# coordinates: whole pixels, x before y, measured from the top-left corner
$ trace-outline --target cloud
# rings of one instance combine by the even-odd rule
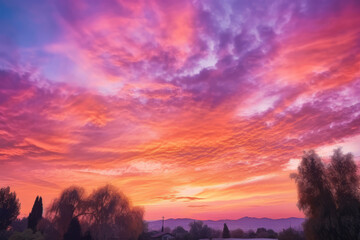
[[[146,174],[153,173],[162,174],[171,171],[171,168],[175,167],[168,164],[163,164],[159,162],[153,162],[149,161],[145,162],[141,161],[138,161],[134,162],[130,162],[129,165],[125,166],[121,168],[101,169],[91,169],[87,168],[78,170],[78,171],[88,173],[92,173],[104,175],[109,176],[120,176],[130,174]]]
[[[187,202],[202,202],[191,206],[205,206],[210,217],[221,211],[215,207],[220,203],[224,205],[225,212],[235,217],[231,209],[244,209],[253,201],[255,206],[276,204],[271,216],[289,211],[295,214],[296,191],[286,172],[294,169],[296,161],[306,149],[326,149],[340,145],[352,152],[359,140],[360,130],[359,29],[358,4],[354,1],[288,1],[264,2],[228,1],[184,2],[112,1],[94,2],[65,0],[44,4],[11,6],[9,11],[16,17],[1,20],[1,25],[13,26],[16,31],[6,37],[0,36],[0,153],[2,165],[0,172],[5,184],[13,185],[25,202],[36,192],[49,201],[64,187],[77,183],[88,188],[110,182],[122,188],[136,203],[150,207],[164,202],[167,207],[180,206],[173,216],[181,215],[180,209],[193,209]],[[34,24],[34,39],[18,27],[19,12],[26,12],[19,21],[22,25],[25,20]],[[28,212],[32,203],[28,202],[22,211]],[[44,13],[38,18],[28,17],[39,12]]]
[[[210,205],[188,205],[189,208],[205,208],[209,206]]]
[[[301,159],[290,159],[288,163],[284,164],[284,171],[293,171],[297,169],[300,163]]]
[[[202,198],[194,197],[184,196],[180,197],[172,196],[165,196],[161,197],[156,197],[159,199],[164,200],[168,200],[173,202],[176,201],[182,201],[187,202],[199,200],[204,199]]]

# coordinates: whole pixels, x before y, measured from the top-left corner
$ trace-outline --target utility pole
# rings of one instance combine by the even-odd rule
[[[161,232],[164,232],[164,215],[162,218],[162,228]]]

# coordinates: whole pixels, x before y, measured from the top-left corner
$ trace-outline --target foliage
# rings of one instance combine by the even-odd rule
[[[336,149],[332,157],[330,164],[325,165],[314,151],[305,152],[300,165],[298,168],[298,173],[292,175],[297,184],[299,197],[298,206],[306,215],[306,220],[304,224],[304,230],[306,239],[311,240],[330,240],[357,239],[360,234],[360,215],[359,178],[356,165],[351,154],[344,155],[340,149]]]
[[[11,240],[44,240],[44,238],[40,232],[38,232],[34,233],[32,229],[26,229],[25,231],[21,232],[16,232],[8,239]]]
[[[42,218],[43,210],[42,197],[37,196],[34,203],[32,210],[29,215],[28,220],[28,228],[32,229],[34,233],[35,232],[36,232],[37,225],[41,219]]]
[[[243,238],[245,237],[245,233],[242,229],[238,228],[239,229],[236,229],[232,231],[231,232],[231,236],[234,238]]]
[[[74,186],[66,189],[61,193],[60,198],[54,200],[48,211],[48,217],[54,224],[56,229],[57,229],[61,236],[63,236],[67,229],[73,217],[80,215],[83,211],[84,199],[84,189],[82,188]]]
[[[45,239],[46,240],[62,239],[61,238],[61,236],[59,232],[56,228],[54,223],[50,221],[46,218],[42,218],[39,222],[37,226],[38,230],[42,233]]]
[[[211,230],[211,238],[221,238],[222,236],[222,231],[217,229],[214,229],[210,228]]]
[[[252,230],[251,230],[247,231],[247,232],[245,236],[247,238],[255,238],[256,237],[256,233]]]
[[[64,235],[64,240],[80,240],[82,238],[81,227],[79,221],[77,217],[74,217],[71,221],[69,227],[67,231]]]
[[[277,238],[278,234],[271,229],[259,228],[258,228],[256,232],[256,237],[259,238]]]
[[[86,231],[83,237],[82,236],[82,240],[92,240],[91,234],[90,231]]]
[[[16,197],[16,193],[14,192],[10,192],[10,187],[5,187],[7,188],[1,188],[0,191],[0,231],[2,230],[6,230],[11,223],[16,220],[18,215],[19,215],[20,205],[19,201]]]
[[[143,228],[143,215],[144,213],[142,208],[132,207],[127,197],[112,186],[108,185],[96,189],[89,197],[87,203],[87,210],[92,214],[89,215],[89,222],[92,226],[92,232],[95,239],[106,239],[111,237],[120,236],[126,239],[137,239]]]
[[[189,235],[190,240],[197,240],[203,238],[211,238],[212,236],[212,229],[207,226],[208,225],[203,225],[203,222],[201,221],[195,221],[189,224],[190,228]]]
[[[152,239],[152,235],[155,233],[153,232],[144,231],[139,235],[138,240],[148,240]]]
[[[230,232],[228,228],[226,223],[224,223],[223,231],[222,234],[222,238],[230,238]]]
[[[184,229],[183,227],[179,226],[175,228],[172,232],[172,233],[175,237],[176,240],[188,240],[189,238],[189,232]]]
[[[279,233],[278,238],[278,240],[305,240],[304,235],[302,232],[297,231],[292,228],[287,228],[289,229],[284,229],[283,231]]]
[[[13,231],[21,232],[25,231],[28,227],[28,218],[25,217],[21,219],[16,219],[16,220],[12,222],[10,226]]]
[[[11,231],[1,230],[0,231],[0,240],[8,240],[11,235],[12,235],[12,232]]]
[[[106,185],[97,189],[87,197],[84,194],[84,189],[77,187],[71,187],[64,190],[59,198],[55,200],[49,209],[48,218],[54,223],[59,234],[63,236],[68,228],[72,219],[77,217],[83,227],[91,232],[92,239],[101,239],[116,238],[120,236],[124,239],[136,240],[144,229],[143,214],[143,209],[138,207],[133,207],[128,198],[114,187],[110,185]]]
[[[339,235],[343,239],[356,239],[360,234],[360,206],[359,177],[357,173],[357,167],[353,159],[353,155],[349,153],[345,155],[342,153],[340,149],[335,150],[328,168],[328,173],[337,209],[337,213],[339,228]]]

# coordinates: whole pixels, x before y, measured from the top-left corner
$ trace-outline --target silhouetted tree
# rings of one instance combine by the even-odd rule
[[[153,232],[144,231],[139,235],[138,240],[148,240],[152,239],[152,235],[155,233]]]
[[[183,227],[179,226],[175,228],[172,232],[173,235],[175,236],[176,240],[185,240],[189,239],[189,232],[184,229]]]
[[[247,231],[247,233],[245,235],[245,237],[251,238],[255,238],[256,237],[256,233],[252,230],[251,230]]]
[[[278,240],[305,240],[304,235],[304,234],[291,228],[287,228],[289,229],[285,229],[279,233],[278,238]]]
[[[153,233],[149,232],[148,227],[148,223],[145,221],[143,221],[143,229],[141,234],[139,235],[138,240],[150,240],[151,238],[152,234]]]
[[[261,235],[267,232],[268,231],[264,228],[258,228],[256,231],[257,236],[260,235]]]
[[[86,231],[83,237],[82,236],[82,240],[92,240],[91,234],[90,231]]]
[[[268,229],[267,232],[267,238],[277,238],[278,236],[278,235],[274,230],[270,229]]]
[[[43,210],[42,197],[37,196],[35,200],[34,204],[28,218],[28,228],[32,229],[34,233],[35,231],[36,233],[36,228],[38,223],[41,219],[42,218]]]
[[[144,226],[143,221],[143,216],[144,212],[142,208],[137,207],[133,207],[128,198],[114,187],[110,185],[107,185],[96,190],[87,198],[86,212],[91,213],[86,216],[88,221],[91,226],[91,230],[92,236],[96,239],[104,239],[118,237],[120,236],[124,239],[137,239],[143,230]]]
[[[11,223],[15,220],[16,220],[18,215],[19,215],[20,205],[19,201],[16,197],[16,193],[14,192],[10,192],[10,187],[5,187],[7,188],[1,188],[0,191],[0,230],[6,230]]]
[[[230,238],[230,232],[226,223],[224,223],[223,231],[222,234],[222,238]]]
[[[222,236],[222,230],[210,228],[211,230],[211,237],[209,238],[221,238]]]
[[[61,239],[62,237],[60,233],[57,229],[55,224],[47,219],[48,218],[42,218],[39,222],[37,226],[38,229],[42,234],[44,236],[45,240],[48,240]]]
[[[8,240],[13,233],[14,232],[4,230],[0,230],[0,240]]]
[[[305,152],[297,173],[292,175],[297,184],[299,198],[298,205],[300,209],[304,211],[306,218],[304,225],[304,231],[306,239],[313,240],[334,239],[360,239],[360,196],[359,187],[360,179],[357,173],[357,167],[351,154],[344,155],[340,149],[336,149],[331,159],[330,164],[324,165],[318,155],[313,151]]]
[[[194,221],[189,224],[190,228],[189,235],[191,240],[197,240],[201,238],[211,238],[212,234],[212,229],[207,226],[208,225],[203,225],[203,222],[201,221]]]
[[[48,211],[48,216],[54,224],[60,235],[62,237],[67,230],[72,219],[80,215],[84,212],[85,201],[84,198],[84,189],[82,188],[73,186],[64,190],[61,194],[59,198],[55,199],[51,205]]]
[[[243,230],[239,228],[239,229],[232,230],[231,232],[231,236],[234,238],[244,238],[245,236],[245,234]]]
[[[329,176],[337,206],[337,215],[340,229],[339,236],[343,239],[357,239],[360,235],[360,215],[359,176],[357,173],[357,166],[353,159],[353,155],[349,153],[345,155],[341,151],[341,149],[336,149],[333,154],[329,168]]]
[[[73,217],[71,221],[69,227],[67,231],[64,235],[64,240],[81,240],[82,238],[81,227],[79,221],[77,217]]]
[[[48,217],[56,227],[61,239],[69,227],[70,221],[74,218],[80,219],[85,229],[89,229],[92,238],[97,239],[121,238],[128,240],[137,240],[145,227],[143,219],[144,212],[142,208],[132,206],[132,205],[126,196],[111,185],[107,185],[97,189],[87,197],[85,197],[83,188],[75,187],[71,187],[64,190],[59,198],[54,200],[48,211]],[[42,225],[41,227],[42,231],[46,231]],[[56,234],[52,230],[50,234]]]
[[[292,176],[296,181],[298,189],[298,207],[305,213],[306,217],[304,224],[304,230],[307,240],[334,240],[338,239],[338,227],[339,229],[336,213],[336,204],[331,190],[331,186],[328,180],[325,167],[320,158],[312,149],[311,151],[305,152],[300,165],[298,168],[298,174]]]
[[[203,224],[203,222],[201,221],[194,221],[189,224],[190,228],[189,235],[190,233],[190,239],[192,240],[196,240],[200,239],[200,232],[202,228]]]
[[[22,232],[26,229],[28,228],[28,218],[25,217],[21,219],[16,219],[16,220],[12,222],[10,226],[13,231]]]
[[[256,237],[259,238],[277,238],[277,233],[272,230],[273,229],[258,228],[256,232]]]
[[[214,229],[212,229],[205,224],[205,226],[204,224],[200,232],[200,238],[212,238],[213,230]]]

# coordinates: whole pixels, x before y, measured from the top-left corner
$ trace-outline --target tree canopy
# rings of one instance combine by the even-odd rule
[[[207,226],[206,223],[204,226],[202,221],[194,221],[189,224],[190,228],[189,234],[190,238],[190,240],[197,240],[203,238],[211,238],[212,236],[212,229]]]
[[[69,227],[67,231],[64,235],[64,240],[81,240],[82,236],[81,227],[79,221],[77,217],[73,217],[71,221]]]
[[[329,164],[324,164],[319,156],[312,150],[304,153],[302,160],[298,169],[298,173],[292,175],[297,184],[298,192],[298,208],[303,211],[306,217],[304,228],[306,239],[311,240],[330,240],[357,239],[360,235],[360,209],[359,178],[356,165],[351,154],[343,154],[341,149],[336,149]]]
[[[20,204],[15,192],[10,192],[10,187],[5,187],[7,188],[1,188],[0,191],[0,230],[6,230],[11,223],[16,220],[19,214],[20,208]]]
[[[83,188],[77,187],[71,187],[63,191],[59,198],[55,199],[49,209],[48,214],[49,219],[55,224],[60,236],[64,236],[74,218],[76,218],[91,232],[91,236],[95,239],[104,239],[115,238],[120,236],[124,239],[134,240],[138,238],[142,231],[144,226],[143,219],[144,212],[142,208],[134,207],[126,196],[116,188],[110,185],[106,185],[93,191],[89,196],[85,196]]]

